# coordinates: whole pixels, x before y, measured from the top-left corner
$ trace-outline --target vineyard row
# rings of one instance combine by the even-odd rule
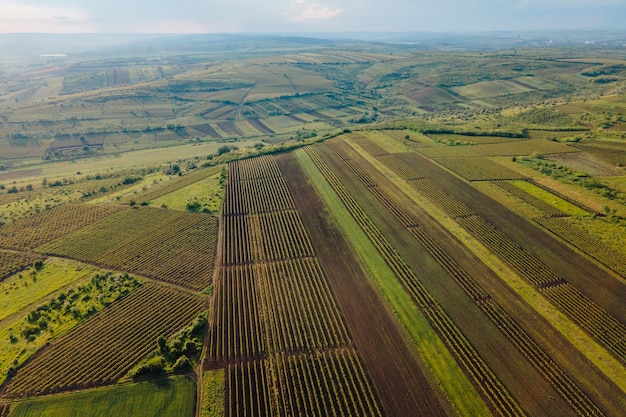
[[[226,416],[277,416],[284,417],[298,415],[339,416],[383,416],[362,365],[353,349],[343,348],[308,354],[288,355],[273,355],[264,360],[229,365],[226,379],[227,389],[227,405]]]
[[[469,218],[457,219],[460,224],[511,267],[523,278],[532,285],[549,300],[596,340],[610,351],[621,361],[626,361],[626,327],[620,322],[566,281],[554,273],[539,260],[529,254],[482,218],[477,216]]]
[[[544,264],[526,251],[485,220],[476,214],[452,196],[438,187],[428,178],[421,180],[409,180],[401,174],[410,166],[398,158],[378,158],[431,201],[457,220],[457,222],[512,268],[523,278],[539,291],[571,319],[616,356],[622,362],[626,361],[626,327],[566,281],[554,273]]]
[[[280,352],[303,352],[349,345],[349,337],[318,261],[313,258],[299,260],[267,263],[242,266],[223,267],[220,271],[219,283],[215,292],[211,347],[209,356],[213,362],[219,363],[253,359]]]
[[[105,267],[125,270],[195,289],[200,290],[209,285],[212,279],[217,233],[217,222],[214,217],[201,214],[184,213],[161,209],[143,208],[138,210],[128,210],[42,246],[37,249],[48,254],[54,254],[92,263]]]
[[[0,226],[0,246],[11,249],[29,250],[62,236],[80,229],[124,209],[124,207],[113,205],[101,206],[70,204],[64,204],[14,222]]]
[[[626,277],[626,256],[608,246],[601,241],[573,225],[564,219],[558,219],[538,218],[534,220],[558,236],[602,263],[623,277]]]
[[[323,409],[318,415],[380,415],[377,400],[353,349],[344,323],[326,277],[314,253],[308,235],[281,173],[274,159],[265,157],[247,161],[239,161],[228,166],[231,172],[226,199],[236,210],[223,210],[223,262],[215,285],[207,367],[226,367],[226,416],[276,416],[307,415]],[[241,193],[242,183],[256,187],[255,192]],[[273,199],[284,200],[278,203],[256,201]],[[273,209],[259,210],[260,206]]]

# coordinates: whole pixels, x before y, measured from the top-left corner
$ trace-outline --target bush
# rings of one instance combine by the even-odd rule
[[[148,360],[143,364],[138,367],[132,372],[131,377],[136,378],[141,376],[154,375],[159,375],[165,373],[165,363],[164,358],[160,356],[156,356]]]
[[[192,366],[190,361],[188,357],[184,355],[181,355],[176,361],[173,366],[172,369],[175,371],[187,371],[192,369]]]

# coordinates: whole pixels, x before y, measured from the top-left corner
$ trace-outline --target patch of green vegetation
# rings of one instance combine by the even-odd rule
[[[156,348],[143,360],[128,373],[128,378],[139,378],[144,376],[157,375],[165,373],[182,372],[191,370],[194,364],[198,362],[202,349],[204,336],[207,324],[208,311],[196,318],[191,325],[166,339],[165,337],[161,336],[156,340]]]
[[[31,304],[51,294],[66,285],[91,275],[96,271],[95,267],[70,261],[52,258],[48,258],[40,268],[32,267],[28,270],[23,271],[8,278],[0,283],[0,322],[11,315],[16,313]]]
[[[574,125],[574,121],[568,114],[551,108],[534,108],[511,117],[512,121],[525,125],[555,126],[560,127],[570,127]]]
[[[223,417],[225,413],[224,407],[225,401],[224,394],[225,384],[224,369],[218,369],[220,370],[206,371],[203,374],[202,381],[203,383],[200,413],[200,417]]]
[[[415,344],[423,360],[430,368],[441,387],[460,415],[471,416],[481,416],[490,414],[485,404],[447,349],[388,266],[374,246],[349,213],[341,201],[307,155],[301,151],[296,151],[295,154],[303,169],[322,198],[332,218],[354,249],[377,286]]]
[[[9,417],[107,417],[111,416],[122,417],[190,417],[194,415],[196,388],[194,381],[188,377],[179,376],[132,384],[128,384],[89,390],[75,393],[52,396],[24,401],[14,404]]]
[[[51,340],[66,332],[79,323],[96,314],[116,301],[122,298],[141,285],[137,279],[125,273],[106,272],[102,274],[96,273],[79,285],[64,290],[56,294],[46,302],[29,310],[23,310],[18,317],[0,322],[0,384],[4,382],[6,378],[14,374],[19,366],[35,352]]]
[[[210,214],[219,212],[223,196],[223,187],[225,183],[222,173],[218,173],[155,199],[150,201],[151,205],[170,209],[183,211],[202,212]]]
[[[539,155],[531,158],[517,158],[516,161],[537,171],[547,176],[549,176],[567,183],[576,184],[589,190],[593,191],[599,195],[610,200],[614,200],[626,205],[626,196],[621,191],[616,189],[589,175],[575,171],[565,166],[551,161],[545,160]]]
[[[584,210],[565,200],[553,194],[526,181],[511,181],[511,184],[523,190],[537,198],[567,214],[573,216],[588,216],[591,214]]]

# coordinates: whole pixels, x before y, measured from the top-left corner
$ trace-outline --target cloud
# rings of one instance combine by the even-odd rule
[[[86,33],[95,31],[88,14],[79,8],[67,8],[40,6],[29,4],[18,3],[13,1],[0,0],[0,33],[22,32],[45,33]]]
[[[294,18],[296,20],[323,20],[330,19],[344,12],[346,10],[342,8],[331,8],[329,5],[321,6],[315,3],[311,3],[304,0],[292,0],[292,6],[299,10]]]
[[[517,3],[516,7],[521,8],[534,8],[538,7],[545,8],[558,8],[567,9],[580,8],[595,7],[620,6],[626,6],[626,0],[523,0]]]

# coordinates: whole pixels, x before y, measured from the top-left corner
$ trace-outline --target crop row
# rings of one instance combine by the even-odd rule
[[[385,155],[389,155],[389,152],[377,144],[372,140],[361,134],[355,133],[351,133],[350,138],[352,139],[361,147],[367,152],[373,156],[377,157]]]
[[[376,157],[401,178],[409,183],[416,190],[429,199],[440,203],[440,207],[449,215],[453,217],[463,217],[473,215],[473,211],[440,188],[429,179],[424,171],[420,170],[418,166],[408,164],[400,158],[398,154],[390,154]]]
[[[317,167],[327,180],[351,214],[412,297],[417,306],[439,336],[488,405],[497,414],[510,416],[523,415],[523,411],[464,336],[441,307],[426,289],[414,273],[354,199],[349,192],[316,151],[310,147],[305,147],[306,151]]]
[[[277,387],[275,400],[279,406],[277,416],[289,416],[307,414],[325,416],[381,416],[382,414],[361,363],[353,349],[341,349],[320,352],[309,355],[279,355],[271,356],[268,360],[268,374]]]
[[[566,281],[554,273],[539,260],[531,255],[482,218],[475,216],[458,220],[459,223],[513,269],[523,278],[532,285],[576,323],[610,351],[621,361],[626,361],[626,327]]]
[[[437,158],[436,162],[469,181],[507,180],[524,179],[525,177],[517,172],[496,163],[484,157],[450,157],[446,158]]]
[[[67,236],[39,247],[38,250],[45,253],[59,255],[112,268],[125,270],[200,290],[210,284],[212,278],[217,234],[217,220],[213,217],[202,214],[186,213],[154,208],[141,208],[121,212]]]
[[[224,234],[222,255],[224,264],[240,264],[254,261],[271,260],[294,259],[313,256],[313,250],[310,242],[298,213],[294,210],[289,210],[256,215],[224,216]]]
[[[277,178],[282,178],[282,175],[276,161],[268,155],[236,161],[234,161],[229,164],[229,181],[241,181],[258,179]]]
[[[439,206],[445,213],[454,218],[460,218],[472,216],[476,214],[468,207],[443,190],[432,181],[426,178],[425,179],[411,180],[407,181],[411,186],[428,199],[438,204]]]
[[[300,352],[350,344],[348,335],[319,264],[315,258],[292,261],[265,263],[243,266],[223,267],[220,272],[220,280],[215,292],[215,306],[210,358],[216,362],[250,359],[278,352]]]
[[[293,209],[294,207],[290,205],[290,201],[287,188],[283,178],[262,178],[264,179],[228,181],[227,190],[227,197],[224,202],[223,207],[223,211],[224,215],[235,215],[243,213],[259,213]]]
[[[562,217],[567,215],[560,210],[542,200],[514,185],[506,181],[493,181],[492,183],[529,204],[540,210],[550,217]]]
[[[6,417],[10,414],[11,406],[10,404],[0,404],[0,417]]]
[[[224,417],[270,417],[273,415],[271,406],[270,389],[270,382],[268,381],[265,360],[236,363],[228,365],[225,379],[226,395],[225,401],[226,405]]]
[[[428,198],[449,214],[455,217],[461,226],[465,228],[510,266],[539,291],[543,292],[552,302],[593,337],[612,352],[622,361],[626,361],[626,329],[624,325],[603,310],[596,304],[570,285],[567,281],[555,274],[540,261],[528,253],[493,226],[475,214],[470,213],[459,215],[460,209],[466,206],[439,188],[428,179],[407,181],[420,191]],[[399,158],[379,157],[380,160],[401,176],[406,167],[411,167]],[[428,184],[427,191],[423,184]]]
[[[290,355],[280,354],[271,356],[265,360],[229,365],[227,375],[227,405],[226,416],[284,416],[305,415],[328,416],[381,416],[382,414],[359,358],[353,350],[344,348],[339,350],[329,350],[310,354]]]
[[[626,278],[626,256],[619,252],[611,248],[598,239],[592,236],[563,219],[536,218],[535,220],[544,227],[605,265],[622,276]]]
[[[229,164],[229,179],[226,189],[226,195],[223,206],[223,212],[225,216],[246,213],[259,213],[294,209],[293,202],[289,195],[289,191],[283,177],[281,176],[275,161],[270,157],[264,157],[238,161]]]
[[[388,155],[383,155],[376,158],[395,172],[399,176],[403,179],[407,181],[418,180],[423,179],[427,177],[427,173],[419,168],[419,166],[414,165],[410,165],[403,161],[398,154],[390,154]]]
[[[368,186],[373,180],[357,165],[351,165],[344,161],[357,176],[367,185],[369,190],[397,219],[446,271],[487,316],[528,360],[534,367],[580,415],[602,415],[601,411],[561,369],[535,342],[516,321],[512,319],[472,277],[422,228],[418,226],[417,219],[397,204],[378,186]],[[368,177],[367,181],[362,179]]]
[[[7,248],[13,248],[25,250],[31,249],[64,235],[70,233],[104,218],[123,209],[123,206],[110,205],[102,206],[71,204],[64,204],[14,222],[0,226],[0,246]]]
[[[512,343],[533,366],[557,391],[579,415],[603,415],[598,408],[587,396],[536,343],[520,325],[512,318],[506,312],[463,268],[428,235],[420,228],[411,228],[410,230],[413,235],[446,270],[466,293]]]
[[[24,253],[19,253],[0,251],[0,281],[27,268],[42,257]]]
[[[111,306],[53,342],[25,365],[6,385],[5,392],[9,397],[18,397],[28,395],[38,395],[113,383],[123,376],[135,363],[155,347],[155,340],[160,336],[168,337],[188,323],[204,309],[204,302],[202,298],[167,287],[146,283],[121,301]]]

